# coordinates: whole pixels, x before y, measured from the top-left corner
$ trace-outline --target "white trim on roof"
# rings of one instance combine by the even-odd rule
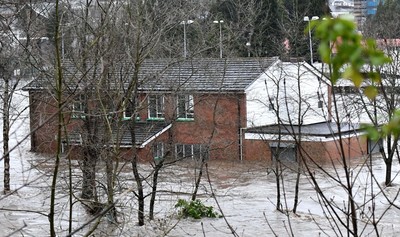
[[[172,127],[172,124],[170,124],[164,128],[160,131],[155,134],[145,141],[139,146],[139,148],[143,148],[152,141],[154,140],[166,131]]]
[[[279,139],[278,134],[274,134],[254,133],[245,133],[245,140],[260,140],[267,141],[276,140],[280,139],[283,143],[283,141],[290,142],[295,142],[294,136],[290,135],[281,135]],[[337,135],[332,136],[328,136],[320,135],[322,136],[310,135],[302,135],[301,137],[302,141],[311,142],[319,142],[338,141],[339,139],[339,135],[335,134]],[[361,136],[365,134],[364,132],[357,132],[355,133],[348,134],[340,136],[342,139],[346,139],[358,136]]]

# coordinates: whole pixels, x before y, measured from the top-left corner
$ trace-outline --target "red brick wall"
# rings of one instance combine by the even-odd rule
[[[243,158],[245,160],[264,160],[268,162],[271,161],[271,151],[269,146],[267,142],[262,140],[246,140],[244,141]]]
[[[177,121],[174,116],[176,110],[175,97],[171,95],[167,96],[165,101],[166,109],[166,121],[172,123],[172,127],[169,132],[159,139],[178,144],[201,144],[210,145],[210,159],[233,159],[237,160],[240,158],[239,139],[239,134],[240,128],[245,126],[246,122],[245,117],[246,113],[245,104],[245,97],[243,93],[239,95],[226,93],[219,94],[194,94],[194,109],[195,117],[193,121]],[[31,92],[31,119],[32,143],[32,150],[45,153],[54,153],[56,150],[56,145],[57,115],[56,101],[50,96],[42,92],[39,93]],[[140,96],[142,104],[139,114],[141,121],[147,121],[147,107],[146,94]],[[68,130],[81,125],[80,119],[72,119],[68,117],[68,112],[65,115]],[[143,160],[150,156],[150,150],[146,148],[138,150]],[[41,127],[37,129],[43,122],[53,116],[53,117]]]
[[[31,92],[29,97],[30,101],[30,119],[31,141],[31,150],[36,152],[52,154],[56,153],[57,147],[57,143],[56,139],[57,135],[58,113],[57,103],[53,96],[43,92]],[[71,119],[68,113],[64,113],[64,123],[66,126],[67,131],[69,131],[76,127],[78,127],[81,125],[82,121],[78,119]],[[63,109],[64,112],[68,112],[70,107],[66,106]],[[65,137],[64,133],[62,136]]]
[[[56,150],[56,145],[57,125],[55,122],[57,118],[55,115],[57,114],[57,109],[55,105],[55,100],[50,96],[44,93],[38,92],[31,92],[29,97],[30,101],[30,118],[31,140],[31,150],[43,153],[54,153]]]
[[[336,139],[336,141],[316,142],[307,142],[303,141],[301,144],[302,149],[301,151],[304,156],[308,160],[312,159],[317,162],[321,164],[332,160],[336,160],[341,159],[340,151],[338,147],[339,143]],[[244,159],[249,160],[262,160],[271,161],[271,150],[268,144],[269,142],[273,142],[275,141],[252,140],[249,139],[244,141]],[[344,152],[345,158],[352,158],[361,157],[367,154],[367,139],[364,135],[359,137],[347,138],[343,138]],[[300,151],[298,150],[296,155],[300,155]]]
[[[359,137],[345,138],[344,137],[342,145],[343,143],[344,156],[345,158],[362,157],[362,156],[367,154],[367,139],[364,135]],[[325,147],[327,151],[327,156],[332,157],[332,159],[340,159],[340,153],[338,153],[338,149],[339,145],[337,141],[326,142]]]
[[[186,122],[177,121],[173,123],[172,132],[172,136],[175,143],[197,144],[196,143],[208,144],[210,148],[210,159],[239,159],[239,135],[240,127],[244,126],[245,122],[243,114],[245,112],[244,97],[243,95],[239,97],[232,95],[200,95],[195,97],[195,117],[194,121]],[[241,113],[242,119],[239,118]]]

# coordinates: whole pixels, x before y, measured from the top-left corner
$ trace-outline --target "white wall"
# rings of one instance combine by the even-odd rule
[[[301,111],[302,124],[307,124],[326,121],[328,90],[328,86],[318,78],[320,73],[315,70],[307,64],[303,62],[298,63],[282,62],[279,61],[272,66],[246,89],[247,122],[247,126],[250,127],[274,124],[278,123],[278,117],[280,117],[282,123],[289,123],[298,124],[299,111]],[[318,101],[322,99],[323,108],[318,108]],[[274,108],[270,111],[270,102],[274,104]],[[299,103],[301,106],[299,110]]]

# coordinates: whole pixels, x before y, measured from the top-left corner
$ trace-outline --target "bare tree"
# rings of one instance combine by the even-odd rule
[[[0,32],[1,36],[0,53],[0,59],[1,77],[3,81],[1,99],[2,99],[3,145],[4,173],[4,193],[10,192],[10,153],[14,148],[10,148],[10,129],[13,124],[13,122],[20,116],[12,111],[16,110],[14,107],[13,97],[15,93],[19,88],[21,78],[30,76],[29,70],[26,69],[30,67],[29,60],[33,52],[38,53],[38,49],[40,45],[38,42],[37,37],[34,37],[34,43],[32,46],[32,41],[27,40],[27,37],[22,37],[24,34],[28,36],[37,32],[30,28],[25,28],[26,32],[21,32],[18,26],[23,19],[21,15],[19,11],[23,11],[19,3],[14,3],[2,2],[3,12],[0,22]],[[36,20],[34,19],[24,19],[27,22],[31,24]]]
[[[381,81],[376,81],[372,79],[364,81],[363,89],[351,88],[346,91],[342,91],[342,93],[358,95],[353,98],[352,102],[363,111],[364,116],[359,119],[365,122],[370,123],[377,127],[387,123],[392,120],[395,115],[396,111],[399,106],[398,101],[398,82],[400,57],[398,49],[398,41],[394,36],[399,33],[386,25],[391,23],[396,19],[393,11],[394,16],[382,19],[382,21],[378,21],[379,17],[374,17],[368,20],[369,25],[364,32],[369,36],[373,36],[377,38],[377,46],[384,51],[387,56],[391,59],[391,63],[378,67],[371,67],[366,71],[373,72],[378,71],[381,75]],[[399,153],[398,149],[399,143],[398,139],[395,134],[390,131],[386,135],[374,144],[371,143],[372,147],[379,151],[386,165],[386,171],[385,184],[389,187],[392,183],[392,169],[393,159],[399,158]],[[372,87],[376,87],[379,94],[376,98],[368,97],[363,93],[364,88]]]
[[[13,49],[13,42],[15,42],[9,25],[3,22],[3,28],[6,28],[6,30],[2,32],[1,41],[1,47],[0,51],[1,57],[0,69],[3,82],[2,88],[3,90],[1,98],[2,100],[2,104],[3,138],[3,142],[4,176],[4,193],[8,193],[10,190],[10,154],[9,143],[11,115],[10,114],[12,107],[12,99],[13,95],[16,90],[18,85],[19,79],[14,77],[14,69],[18,65],[17,60],[14,56],[16,50]]]

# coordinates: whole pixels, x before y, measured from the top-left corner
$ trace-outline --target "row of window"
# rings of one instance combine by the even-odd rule
[[[162,95],[150,95],[147,97],[148,105],[148,119],[165,119],[165,97]],[[176,100],[177,116],[180,119],[194,119],[194,102],[193,95],[178,95]],[[72,112],[74,117],[80,117],[85,114],[86,106],[84,95],[79,95],[76,99],[72,106]],[[132,107],[126,106],[124,113],[124,118],[130,118],[134,115],[134,111]]]
[[[174,155],[176,159],[190,159],[197,160],[208,159],[208,148],[206,145],[200,144],[176,144],[174,147]],[[160,142],[161,143],[154,143],[152,147],[152,154],[155,160],[158,160],[163,158],[166,153],[166,146],[165,144]]]

